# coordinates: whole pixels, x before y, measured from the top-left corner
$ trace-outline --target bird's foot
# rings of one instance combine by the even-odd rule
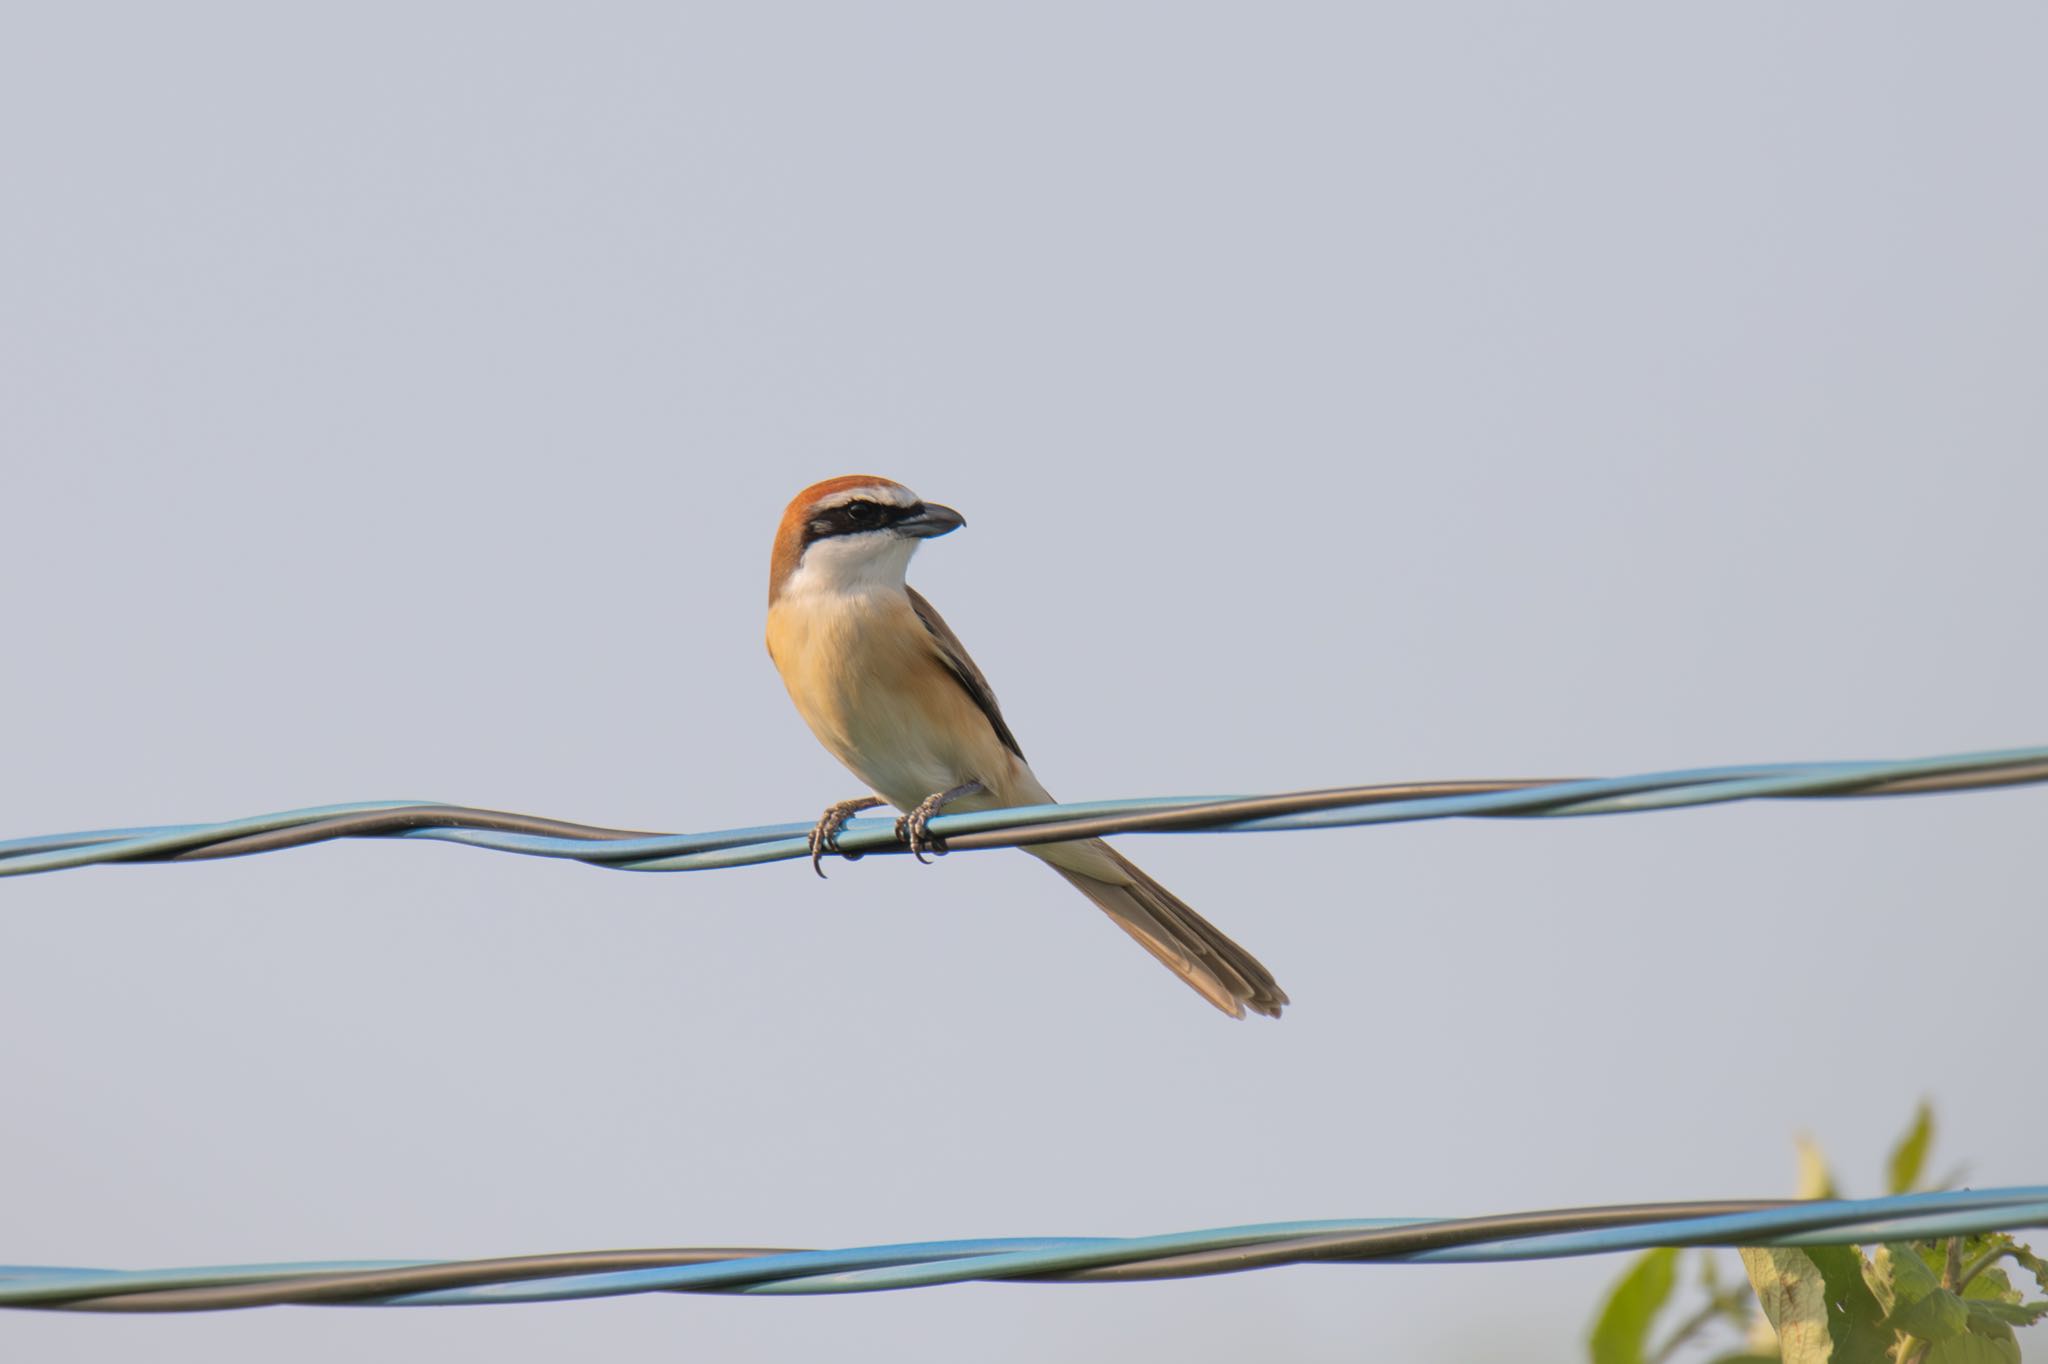
[[[811,864],[815,873],[824,880],[821,861],[826,854],[838,854],[850,861],[859,859],[863,854],[857,852],[841,853],[838,844],[838,833],[854,813],[883,804],[882,798],[871,796],[837,802],[826,809],[810,833],[808,840]]]
[[[906,844],[919,862],[928,862],[926,855],[943,856],[947,850],[943,840],[931,834],[928,829],[929,821],[940,813],[948,803],[955,799],[984,789],[979,781],[970,781],[945,791],[929,795],[908,813],[896,821],[896,837]]]

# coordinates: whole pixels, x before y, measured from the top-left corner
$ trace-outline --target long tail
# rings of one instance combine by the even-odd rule
[[[1123,930],[1219,1009],[1241,1020],[1247,1010],[1277,1019],[1289,1000],[1268,970],[1255,958],[1140,869],[1100,840],[1025,849],[1044,860],[1106,913]]]

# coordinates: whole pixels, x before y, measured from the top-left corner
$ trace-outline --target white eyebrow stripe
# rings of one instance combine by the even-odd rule
[[[879,485],[870,485],[841,490],[813,505],[813,512],[829,511],[856,501],[870,501],[898,507],[915,506],[920,499],[907,488]]]

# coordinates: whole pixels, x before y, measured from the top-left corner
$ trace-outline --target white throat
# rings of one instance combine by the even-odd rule
[[[781,587],[782,597],[854,596],[904,591],[907,567],[919,541],[884,530],[816,540],[805,549],[798,565]]]

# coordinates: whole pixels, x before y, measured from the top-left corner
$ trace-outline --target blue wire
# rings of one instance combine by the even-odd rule
[[[1204,833],[1322,829],[1467,816],[1553,816],[1628,812],[1765,797],[1828,793],[1887,780],[2048,760],[2048,747],[1891,762],[1796,764],[1684,770],[1627,777],[1552,783],[1522,790],[1375,803],[1335,810],[1262,817],[1206,828]],[[1136,814],[1248,797],[1181,797],[1048,805],[938,816],[929,826],[941,838],[983,831],[1005,831],[1069,819]],[[795,824],[734,832],[762,841],[717,852],[677,848],[675,854],[606,863],[623,870],[654,871],[706,870],[809,856],[809,824]],[[841,830],[839,846],[852,853],[899,847],[892,819],[853,819]],[[419,830],[406,836],[437,836],[445,831]]]
[[[773,1253],[714,1263],[598,1273],[579,1273],[357,1300],[397,1306],[436,1306],[570,1300],[680,1290],[792,1296],[882,1291],[1004,1277],[1032,1276],[1182,1253],[1246,1247],[1301,1238],[1437,1225],[1435,1220],[1378,1218],[1267,1223],[1134,1238],[1003,1238],[917,1242]],[[1574,1257],[1667,1246],[1804,1245],[1866,1244],[2048,1226],[2048,1185],[1791,1204],[1766,1210],[1482,1241],[1387,1257],[1390,1262],[1459,1264]],[[355,1271],[426,1267],[449,1263],[422,1259],[222,1266],[129,1271],[60,1267],[0,1266],[0,1306],[50,1305],[63,1298],[185,1288],[271,1283]]]
[[[410,801],[375,801],[297,809],[211,824],[99,831],[14,840],[0,845],[0,875],[40,872],[179,851],[191,846],[308,823],[327,816],[418,806],[428,802]]]
[[[2048,764],[2048,747],[1898,761],[1770,764],[1668,771],[1624,777],[1555,782],[1521,789],[1356,804],[1340,808],[1257,816],[1206,826],[1201,832],[1257,832],[1351,827],[1464,817],[1574,817],[1638,812],[1753,799],[1857,794],[1874,783]],[[809,823],[620,839],[561,837],[474,828],[421,827],[379,836],[449,842],[514,854],[573,859],[622,871],[684,871],[726,868],[807,857]],[[148,857],[160,857],[234,838],[312,823],[332,816],[427,806],[432,802],[378,801],[305,808],[225,822],[91,831],[0,841],[0,875],[19,875]],[[929,826],[940,837],[1019,830],[1073,819],[1134,816],[1256,797],[1152,797],[940,815]],[[847,823],[838,840],[843,851],[856,853],[900,848],[892,819],[858,818]],[[2048,781],[2048,773],[2028,772],[2018,780]]]

